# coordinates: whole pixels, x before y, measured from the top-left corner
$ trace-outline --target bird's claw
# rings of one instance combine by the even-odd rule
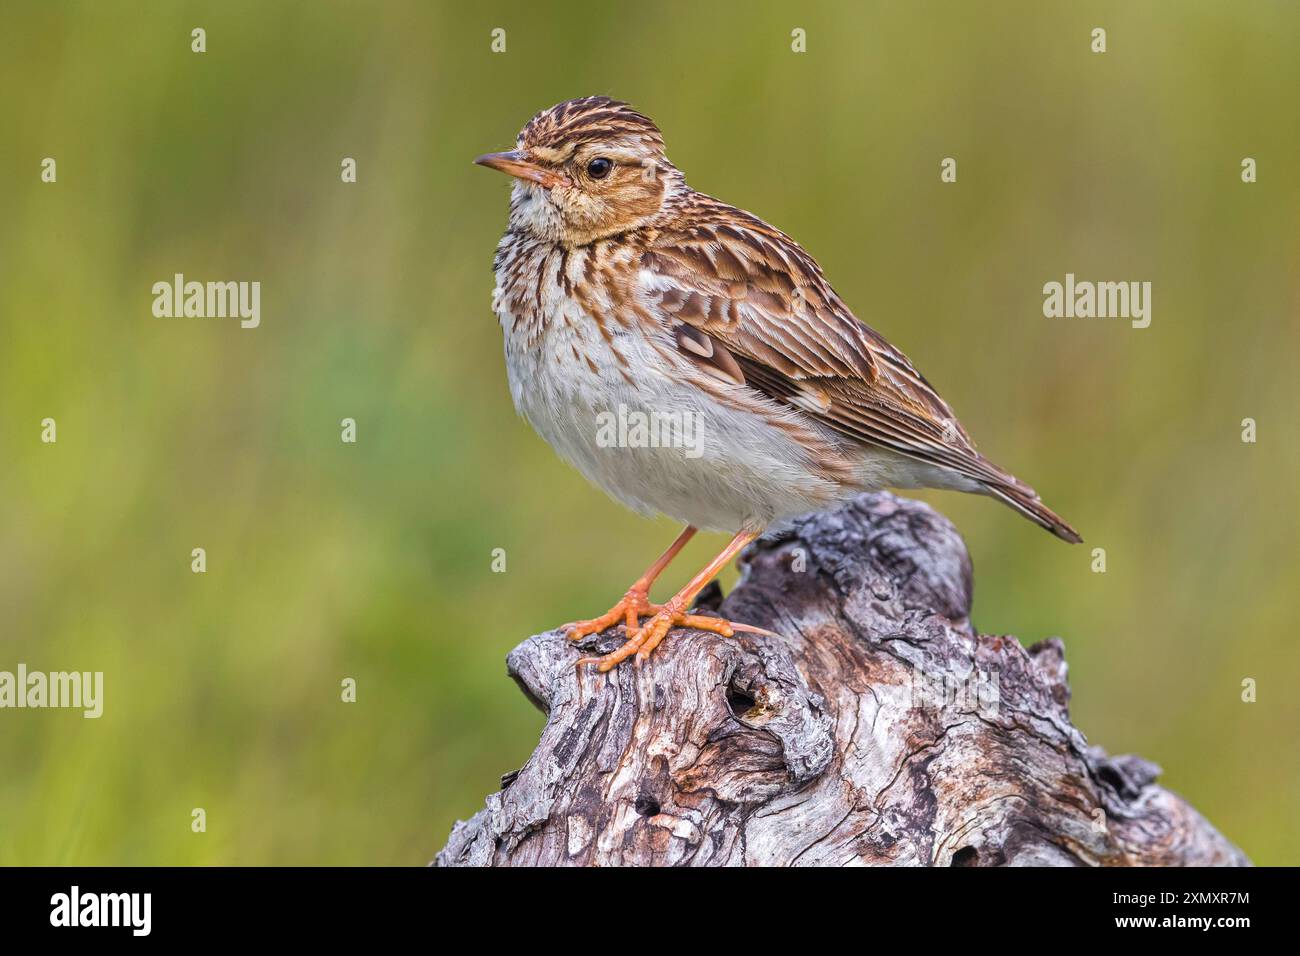
[[[592,634],[598,634],[622,622],[630,634],[639,628],[639,617],[657,614],[664,607],[650,602],[646,591],[634,587],[628,590],[625,594],[610,610],[594,619],[583,620],[570,623],[561,628],[569,639],[576,642]]]
[[[721,618],[687,613],[665,605],[656,612],[646,624],[638,628],[628,628],[629,637],[624,644],[609,654],[583,657],[575,663],[579,671],[584,665],[595,664],[598,671],[603,673],[611,670],[625,659],[635,654],[638,668],[674,627],[682,627],[711,632],[729,638],[738,630],[767,634],[771,633],[748,625],[736,624]]]

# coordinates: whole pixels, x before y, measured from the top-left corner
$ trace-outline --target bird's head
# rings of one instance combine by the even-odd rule
[[[600,96],[566,101],[537,114],[521,129],[513,151],[480,155],[474,162],[515,176],[510,217],[512,227],[567,246],[580,246],[642,226],[659,212],[666,198],[682,185],[681,175],[665,157],[662,134],[651,120],[624,103]]]

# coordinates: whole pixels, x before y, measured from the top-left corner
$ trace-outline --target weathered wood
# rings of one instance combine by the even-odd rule
[[[530,638],[508,655],[508,673],[549,716],[536,751],[471,820],[456,825],[437,865],[1130,865],[1157,864],[1248,865],[1245,856],[1182,799],[1155,784],[1158,768],[1137,756],[1108,757],[1070,724],[1063,642],[1054,638],[1024,649],[1014,637],[977,634],[968,622],[972,586],[969,556],[952,523],[923,504],[881,493],[797,520],[789,534],[755,544],[742,555],[742,581],[720,607],[721,614],[778,632],[780,639],[744,634],[730,640],[694,631],[672,633],[641,672],[627,662],[608,675],[586,672],[578,682],[573,664],[581,652],[608,651],[622,641],[621,629],[576,646],[554,631]]]

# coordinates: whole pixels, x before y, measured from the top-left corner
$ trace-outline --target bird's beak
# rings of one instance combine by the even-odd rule
[[[522,153],[518,151],[483,154],[475,159],[473,163],[501,171],[517,178],[533,182],[549,189],[563,181],[562,175],[525,160]]]

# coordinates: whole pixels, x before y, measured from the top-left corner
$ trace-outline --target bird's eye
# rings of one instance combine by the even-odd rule
[[[598,157],[591,160],[587,165],[587,174],[592,178],[597,180],[606,178],[613,169],[614,163],[609,159],[602,157]]]

